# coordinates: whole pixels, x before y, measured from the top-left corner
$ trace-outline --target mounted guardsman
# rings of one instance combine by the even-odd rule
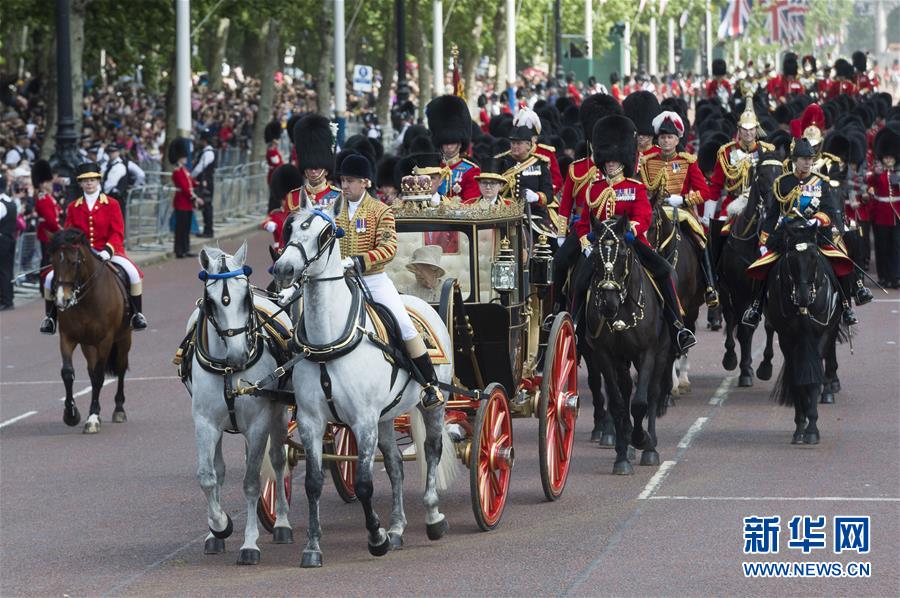
[[[67,207],[64,228],[74,228],[84,232],[95,255],[102,261],[111,261],[121,267],[127,274],[130,283],[129,298],[132,311],[131,323],[132,329],[139,330],[147,329],[147,322],[142,312],[142,273],[125,254],[124,245],[124,226],[121,210],[117,201],[100,192],[101,175],[99,166],[95,163],[89,162],[78,165],[76,169],[76,178],[84,193]],[[54,294],[56,287],[53,283],[54,272],[50,271],[44,281],[45,311],[46,315],[40,326],[40,332],[53,335],[56,330],[57,309]]]
[[[833,68],[835,76],[830,85],[828,90],[827,99],[831,99],[839,95],[844,94],[854,96],[858,91],[854,82],[854,67],[845,58],[840,58],[835,61]]]
[[[585,251],[578,236],[572,232],[580,219],[588,219],[586,195],[597,174],[597,168],[589,151],[587,156],[573,162],[568,169],[559,206],[556,237],[559,248],[554,256],[553,273],[555,300],[558,307],[562,307],[564,281],[570,268],[576,265],[580,252]],[[602,94],[594,94],[584,99],[579,109],[579,119],[585,139],[590,141],[595,123],[605,116],[623,113],[623,108],[613,96]]]
[[[504,170],[503,175],[507,182],[511,194],[514,199],[531,204],[532,218],[531,226],[535,233],[553,237],[556,229],[551,212],[556,210],[556,203],[554,199],[548,159],[543,155],[535,153],[533,139],[537,132],[530,126],[513,126],[508,136],[511,143],[511,149],[494,157],[501,159],[501,166]]]
[[[707,83],[706,92],[706,97],[718,101],[723,110],[731,112],[729,102],[732,96],[732,87],[727,77],[727,66],[726,61],[720,58],[715,58],[712,63],[712,70],[713,78]]]
[[[475,200],[479,195],[478,185],[475,178],[479,173],[478,165],[464,157],[469,149],[472,125],[472,120],[467,106],[463,98],[453,95],[443,95],[432,100],[426,107],[426,113],[433,140],[441,155],[440,165],[444,172],[438,192],[443,196],[464,201]]]
[[[328,175],[335,166],[335,125],[322,115],[310,114],[298,120],[293,129],[293,141],[296,149],[298,166],[305,179],[305,184],[297,190],[306,194],[315,206],[324,207],[331,204],[340,194],[340,189],[328,183]],[[288,208],[293,211],[298,209],[299,194],[292,194],[288,198]]]
[[[351,154],[339,165],[338,174],[341,178],[342,191],[346,201],[334,220],[337,226],[346,232],[339,240],[344,269],[354,269],[360,274],[374,301],[383,305],[391,312],[396,320],[408,354],[426,382],[422,396],[422,404],[427,410],[443,404],[443,397],[437,386],[438,380],[431,360],[421,335],[415,327],[393,283],[384,270],[385,266],[394,258],[397,250],[397,237],[395,219],[390,207],[383,204],[369,194],[368,189],[374,176],[370,162],[363,155]]]
[[[841,217],[827,178],[812,171],[815,152],[807,139],[795,140],[792,152],[794,170],[779,177],[774,184],[773,195],[776,202],[767,207],[760,234],[760,245],[761,257],[748,267],[747,272],[751,278],[765,281],[769,270],[779,259],[783,251],[783,232],[785,223],[799,219],[805,219],[808,225],[830,231],[832,226],[837,227]],[[830,232],[818,234],[821,253],[826,256],[832,265],[841,287],[843,298],[843,319],[846,324],[854,324],[858,321],[848,300],[854,295],[859,306],[872,300],[871,293],[861,284],[853,291],[856,280],[853,263],[847,256],[832,245]],[[766,285],[762,284],[756,297],[741,319],[744,324],[754,327],[759,324]]]
[[[599,170],[587,193],[587,203],[593,217],[601,221],[617,216],[627,216],[633,229],[625,234],[625,241],[632,245],[639,260],[648,270],[656,282],[656,286],[665,303],[666,318],[672,326],[678,353],[683,353],[697,342],[691,331],[684,326],[681,308],[671,275],[672,269],[668,262],[653,250],[646,237],[651,222],[652,210],[645,185],[638,180],[634,179],[637,153],[636,130],[629,118],[619,115],[610,115],[599,120],[594,127],[592,137],[592,149],[593,159]],[[590,282],[592,267],[581,267],[577,277],[574,293],[577,303],[582,301]],[[575,229],[583,247],[594,249],[590,238],[591,226],[589,218],[580,218]]]
[[[782,63],[782,70],[781,74],[774,77],[768,83],[767,88],[770,98],[775,100],[779,104],[783,104],[788,101],[794,96],[802,94],[806,91],[804,85],[798,78],[799,68],[797,55],[792,52],[788,52],[784,57]]]
[[[280,204],[280,208],[271,210],[262,224],[262,228],[273,235],[274,241],[271,246],[277,253],[283,248],[282,232],[285,221],[292,211],[288,204],[299,205],[300,188],[303,184],[303,175],[293,164],[284,164],[275,169],[270,180],[270,195]]]
[[[874,92],[878,91],[879,81],[877,75],[870,75],[867,68],[867,54],[861,51],[855,51],[851,56],[852,63],[855,71],[854,78],[854,82],[858,94],[863,97]]]
[[[827,84],[825,80],[818,77],[818,72],[816,58],[812,55],[804,55],[801,61],[801,73],[799,76],[799,80],[803,87],[806,93],[816,101],[824,99],[827,92]]]
[[[527,126],[536,132],[532,137],[532,141],[534,145],[534,153],[546,157],[550,173],[554,198],[558,195],[562,188],[563,184],[563,178],[560,169],[555,147],[537,142],[542,130],[542,124],[539,116],[535,111],[527,107],[521,107],[516,113],[513,119],[513,126]]]
[[[702,205],[711,195],[705,179],[698,166],[694,155],[677,151],[678,144],[685,131],[685,126],[681,118],[676,112],[663,111],[653,119],[652,125],[660,147],[660,152],[641,156],[640,163],[641,176],[649,194],[653,196],[656,202],[661,201],[674,208],[681,208],[686,211],[689,225],[693,234],[689,236],[697,246],[701,257],[700,264],[706,283],[704,299],[708,307],[715,308],[719,302],[708,246],[703,228],[693,213],[697,206]]]
[[[637,130],[637,144],[641,157],[659,153],[659,146],[654,143],[655,134],[652,122],[662,110],[656,95],[648,91],[637,91],[628,95],[622,102],[622,108],[625,116],[632,120]],[[586,132],[586,139],[591,139],[591,132]]]

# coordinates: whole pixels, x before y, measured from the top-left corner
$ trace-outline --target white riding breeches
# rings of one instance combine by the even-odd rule
[[[109,260],[122,266],[128,276],[130,285],[130,295],[140,295],[142,292],[142,280],[141,275],[137,267],[126,257],[119,255],[115,255]],[[47,295],[52,287],[52,282],[55,274],[52,268],[45,278],[44,283],[45,295]]]
[[[394,284],[385,272],[375,274],[363,276],[363,280],[370,292],[375,302],[380,303],[389,309],[397,321],[403,342],[414,339],[419,334],[412,321]]]

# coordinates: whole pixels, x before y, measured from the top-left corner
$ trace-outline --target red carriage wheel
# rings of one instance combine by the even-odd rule
[[[538,407],[539,427],[539,451],[541,482],[547,499],[553,501],[560,497],[566,484],[575,436],[575,426],[578,410],[577,379],[577,361],[574,329],[571,318],[567,313],[559,313],[555,318],[549,335]]]
[[[355,489],[355,477],[357,464],[355,460],[330,461],[332,478],[336,489],[339,495],[345,502],[349,503],[356,500]],[[358,451],[355,438],[349,427],[343,425],[331,424],[331,434],[334,442],[326,446],[326,452],[335,455],[343,457],[358,457]]]
[[[480,403],[476,416],[469,458],[471,500],[476,521],[482,530],[487,531],[495,529],[499,524],[505,505],[508,493],[511,469],[514,461],[514,450],[512,444],[512,427],[507,395],[502,385],[495,382],[488,386]]]
[[[276,518],[276,501],[277,497],[274,473],[269,456],[267,446],[261,471],[260,497],[257,506],[257,514],[260,523],[267,532],[272,533],[274,529],[274,525]],[[287,502],[290,506],[292,491],[292,472],[293,466],[288,458],[286,468],[284,483]],[[287,432],[288,437],[295,433],[297,426],[296,421],[290,421]],[[287,445],[284,449],[287,455]]]

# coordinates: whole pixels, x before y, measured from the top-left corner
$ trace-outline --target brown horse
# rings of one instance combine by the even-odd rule
[[[60,347],[63,364],[61,374],[66,390],[63,420],[69,427],[80,423],[80,415],[75,403],[72,390],[74,375],[72,356],[76,346],[80,345],[87,364],[92,386],[90,413],[83,430],[86,434],[98,433],[100,428],[100,409],[99,396],[107,372],[119,378],[112,421],[118,423],[126,421],[124,406],[124,378],[128,365],[128,355],[131,345],[127,290],[114,271],[93,254],[83,230],[63,229],[53,237],[50,244],[51,263],[55,272],[52,291],[58,309]]]

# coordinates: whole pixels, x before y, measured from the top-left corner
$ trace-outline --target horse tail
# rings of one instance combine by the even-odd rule
[[[819,348],[819,339],[808,326],[803,326],[797,338],[793,341],[791,349],[792,357],[791,378],[794,385],[803,386],[813,384],[821,384],[824,380],[824,370],[822,358]]]
[[[439,492],[447,490],[459,474],[459,465],[455,451],[454,444],[448,433],[446,425],[441,423],[441,443],[442,449],[436,473],[436,487]],[[416,460],[419,465],[421,476],[425,481],[427,473],[427,465],[425,457],[425,448],[426,430],[423,416],[418,408],[413,408],[410,413],[410,432],[416,448]]]
[[[789,375],[786,371],[785,365],[782,366],[772,391],[772,399],[777,402],[778,405],[789,406],[794,406],[794,400],[793,393],[789,392],[789,380],[788,382]]]
[[[113,342],[106,360],[104,370],[107,375],[117,376],[119,372],[117,364],[119,349],[118,342]]]

